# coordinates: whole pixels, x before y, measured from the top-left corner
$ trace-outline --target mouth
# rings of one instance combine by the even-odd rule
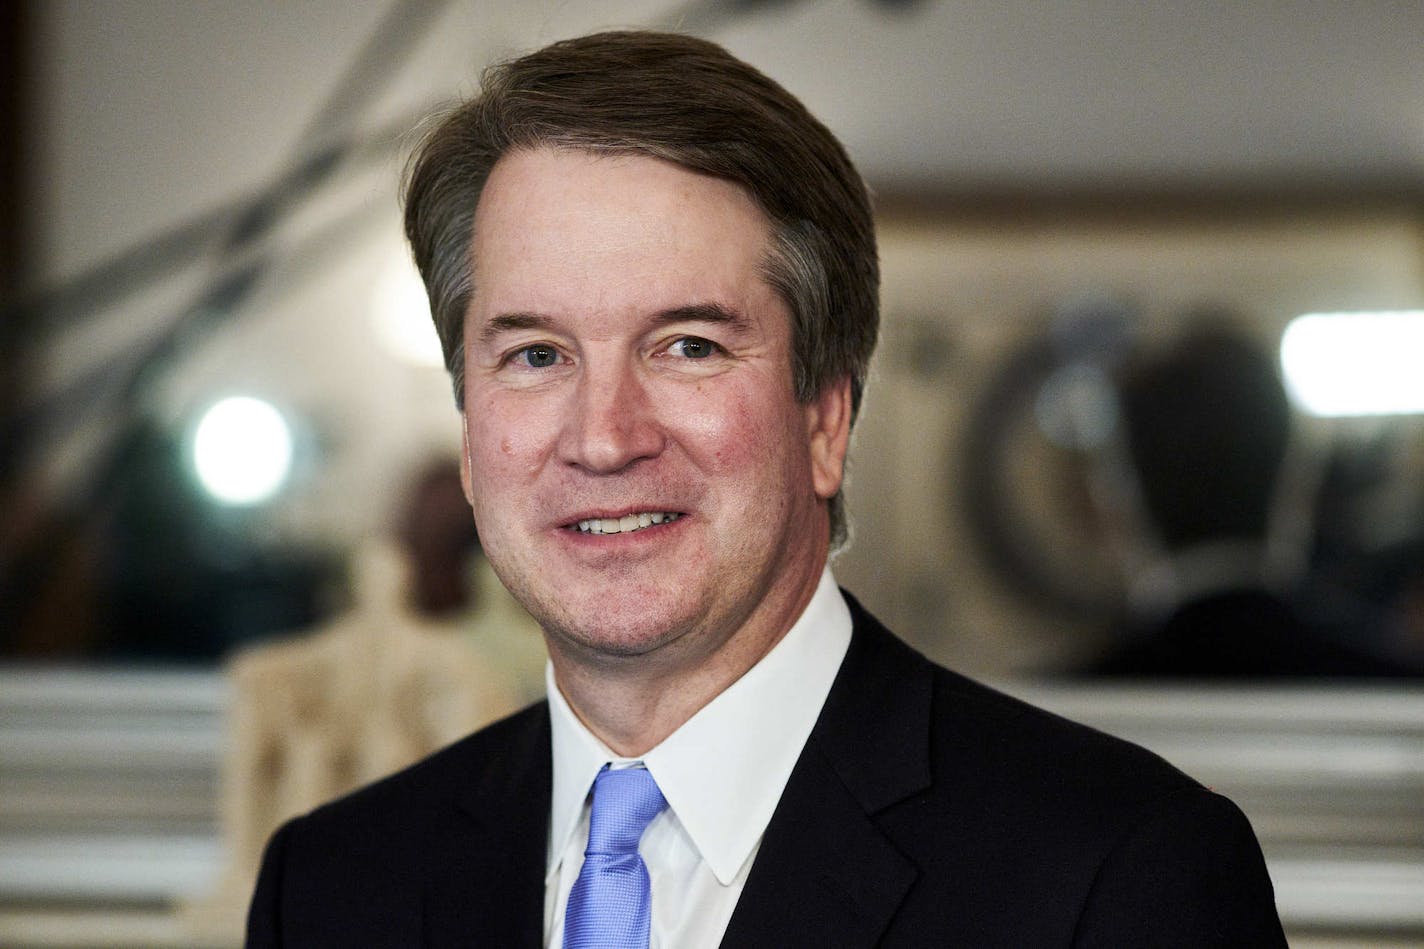
[[[608,534],[630,533],[646,529],[653,526],[670,523],[684,516],[681,512],[650,511],[626,514],[621,516],[584,519],[566,525],[566,529],[585,534],[603,535]]]

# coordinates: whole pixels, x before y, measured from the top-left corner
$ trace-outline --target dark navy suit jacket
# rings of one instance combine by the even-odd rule
[[[849,597],[855,625],[849,652],[763,839],[722,945],[730,947],[1151,947],[1286,946],[1260,849],[1248,821],[1234,805],[1142,749],[1034,708],[934,665],[905,646]],[[540,947],[552,758],[548,709],[542,702],[386,779],[283,826],[268,846],[249,916],[248,947]]]

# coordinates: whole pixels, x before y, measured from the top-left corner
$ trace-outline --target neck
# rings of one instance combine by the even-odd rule
[[[741,626],[704,655],[686,656],[678,644],[649,655],[592,658],[573,655],[548,639],[556,683],[570,707],[588,729],[618,755],[635,759],[649,752],[759,662],[785,636],[809,604],[821,577],[820,568],[779,595],[766,597]]]

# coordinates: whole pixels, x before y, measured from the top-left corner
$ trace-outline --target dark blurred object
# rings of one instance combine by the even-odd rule
[[[654,26],[664,29],[701,36],[709,36],[730,25],[751,15],[789,10],[802,4],[802,0],[688,0],[666,12]],[[924,0],[864,0],[868,7],[894,15],[907,15],[924,4]]]
[[[1241,540],[1264,543],[1290,434],[1290,408],[1271,357],[1223,325],[1212,323],[1190,332],[1166,351],[1127,369],[1120,387],[1120,407],[1129,455],[1139,481],[1145,507],[1163,545],[1171,552],[1205,542]]]
[[[1333,640],[1305,618],[1269,568],[1267,541],[1290,434],[1290,408],[1272,358],[1233,329],[1223,314],[1205,314],[1175,344],[1127,366],[1119,386],[1126,452],[1139,483],[1142,505],[1163,551],[1163,559],[1134,580],[1137,608],[1114,648],[1089,669],[1096,674],[1155,677],[1370,676],[1404,674],[1405,670],[1348,642]]]
[[[34,151],[25,133],[31,120],[33,69],[30,29],[32,18],[28,3],[13,0],[0,6],[0,314],[8,309],[11,298],[28,282],[35,255],[31,234],[35,209],[33,174]],[[27,341],[29,327],[19,318],[0,318],[0,419],[7,418],[21,402],[28,381],[26,353],[21,348]],[[4,488],[11,483],[16,451],[12,444],[0,443],[0,498],[5,501]]]
[[[1135,677],[1223,678],[1404,676],[1408,671],[1381,658],[1321,636],[1313,626],[1305,622],[1290,601],[1268,590],[1241,584],[1234,588],[1189,599],[1168,614],[1160,623],[1147,622],[1128,629],[1121,644],[1087,671],[1097,675]]]
[[[416,612],[430,616],[445,616],[464,609],[471,604],[473,594],[469,558],[480,554],[479,538],[470,507],[463,490],[458,460],[439,459],[428,463],[417,476],[396,525],[398,537],[413,566],[412,576],[411,605]]]
[[[1325,466],[1317,496],[1317,509],[1309,558],[1312,583],[1303,592],[1307,608],[1338,637],[1377,643],[1377,649],[1415,670],[1424,670],[1424,522],[1424,488],[1419,477],[1424,451],[1417,418],[1379,419],[1357,437],[1337,444]]]
[[[1059,302],[1041,331],[1030,335],[997,365],[968,408],[962,441],[953,445],[958,507],[987,567],[1024,603],[1049,614],[1098,627],[1117,611],[1121,595],[1118,562],[1109,555],[1111,544],[1093,497],[1098,445],[1116,428],[1115,407],[1107,375],[1130,347],[1134,308],[1106,295],[1082,295]]]
[[[258,538],[251,522],[258,511],[222,507],[205,496],[185,470],[179,439],[150,423],[134,434],[120,481],[111,487],[116,506],[108,526],[100,584],[108,620],[91,647],[95,656],[122,661],[213,662],[238,644],[313,624],[331,612],[332,594],[342,575],[340,559],[314,551],[287,548]]]

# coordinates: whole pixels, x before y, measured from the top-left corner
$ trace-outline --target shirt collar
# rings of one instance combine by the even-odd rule
[[[849,644],[853,621],[827,565],[811,601],[784,637],[753,667],[641,759],[653,775],[675,815],[720,883],[730,884],[759,842],[819,713]],[[551,714],[554,776],[547,871],[552,874],[579,822],[590,786],[603,764],[628,762],[613,753],[579,721],[555,685],[551,664],[545,668]]]

